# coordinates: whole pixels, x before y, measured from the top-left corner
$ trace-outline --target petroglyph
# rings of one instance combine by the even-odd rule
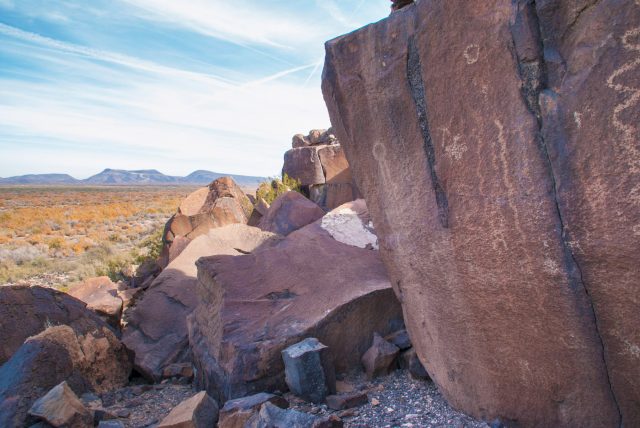
[[[443,145],[445,153],[450,159],[457,161],[461,160],[464,154],[468,149],[466,145],[461,142],[462,135],[458,134],[452,136],[448,128],[441,128],[443,135]]]
[[[614,71],[607,80],[607,86],[624,96],[624,100],[615,106],[612,118],[612,123],[614,127],[620,134],[622,141],[620,146],[627,154],[626,158],[629,163],[630,171],[635,174],[640,173],[640,151],[637,146],[637,135],[638,131],[636,122],[623,119],[622,115],[626,110],[636,107],[640,100],[640,88],[626,85],[628,81],[636,80],[631,77],[640,73],[640,54],[638,54],[634,59],[626,63]],[[640,52],[640,27],[626,31],[621,39],[622,45],[627,51]],[[618,78],[626,73],[628,77],[624,83]],[[640,0],[635,3],[640,5]]]
[[[582,114],[577,112],[573,112],[574,120],[578,129],[580,129],[582,125]]]
[[[467,64],[471,65],[477,62],[479,58],[480,47],[476,44],[471,44],[465,48],[463,55],[466,60]]]

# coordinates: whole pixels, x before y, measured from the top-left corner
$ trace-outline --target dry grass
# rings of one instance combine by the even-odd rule
[[[67,274],[72,282],[91,276],[109,273],[141,259],[144,255],[157,249],[157,243],[148,239],[153,236],[158,237],[166,221],[175,211],[181,200],[195,189],[184,187],[0,187],[0,283],[15,282],[34,276],[55,272]]]

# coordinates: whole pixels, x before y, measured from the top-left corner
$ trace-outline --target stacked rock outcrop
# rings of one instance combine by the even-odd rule
[[[419,1],[382,21],[328,42],[322,89],[337,137],[343,146],[359,188],[365,196],[380,239],[380,250],[404,310],[406,323],[421,361],[452,405],[477,417],[517,426],[640,426],[640,290],[637,279],[640,275],[640,151],[638,132],[640,75],[638,71],[640,4],[634,0],[586,2],[508,0],[458,1]]]
[[[293,137],[292,144],[293,148],[285,153],[282,173],[300,181],[304,191],[308,194],[310,199],[326,210],[331,210],[347,202],[357,199],[359,193],[353,182],[349,166],[341,146],[331,130],[312,130],[307,137],[299,133]]]
[[[181,253],[190,241],[214,228],[237,223],[247,224],[254,210],[253,205],[247,196],[231,177],[221,177],[205,187],[197,190],[189,195],[181,204],[177,212],[166,224],[163,236],[164,245],[161,265],[166,266]],[[171,249],[176,241],[176,248]]]

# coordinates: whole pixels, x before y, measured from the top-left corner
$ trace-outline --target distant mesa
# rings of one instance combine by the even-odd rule
[[[231,176],[236,183],[242,186],[254,186],[265,180],[265,177],[232,175],[202,170],[195,171],[185,177],[173,176],[166,175],[154,169],[144,170],[120,170],[107,168],[101,172],[86,179],[79,180],[67,174],[33,174],[4,178],[0,178],[0,184],[9,185],[81,185],[85,184],[98,185],[206,185],[223,176]]]

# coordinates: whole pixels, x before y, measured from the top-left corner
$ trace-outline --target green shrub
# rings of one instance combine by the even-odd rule
[[[289,191],[295,191],[303,194],[302,188],[300,180],[289,177],[286,173],[280,178],[274,177],[260,184],[256,192],[256,198],[260,199],[261,198],[270,205],[279,196]]]

